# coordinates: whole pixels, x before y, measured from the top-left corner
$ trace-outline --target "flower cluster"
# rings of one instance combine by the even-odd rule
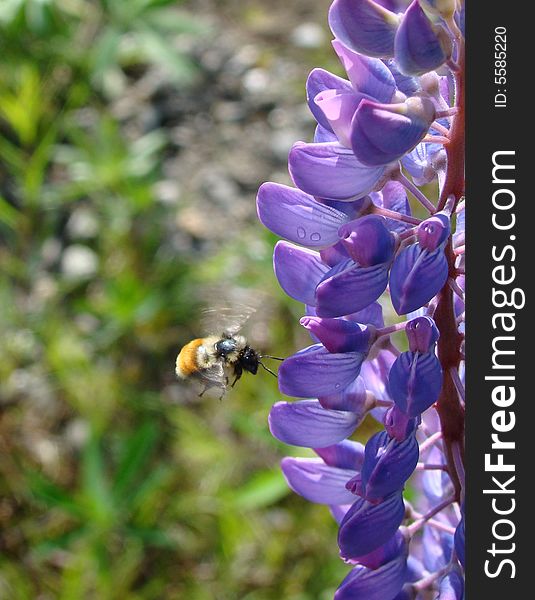
[[[314,449],[317,458],[284,458],[281,467],[290,487],[309,501],[326,504],[339,524],[338,544],[341,557],[353,567],[334,595],[337,600],[461,599],[464,594],[464,353],[464,3],[459,0],[334,0],[328,13],[334,48],[348,79],[318,68],[311,72],[306,83],[307,101],[317,124],[313,143],[297,142],[289,152],[289,172],[295,187],[265,182],[258,191],[257,208],[261,223],[283,239],[274,246],[274,273],[286,294],[305,305],[300,324],[310,332],[313,344],[284,360],[279,370],[279,391],[301,400],[275,403],[268,418],[272,435],[285,443]],[[350,438],[369,412],[384,427],[363,445]],[[409,504],[403,493],[409,479],[414,502]],[[385,324],[396,312],[395,323]],[[434,201],[428,194],[438,188]],[[388,298],[393,308],[386,311]]]

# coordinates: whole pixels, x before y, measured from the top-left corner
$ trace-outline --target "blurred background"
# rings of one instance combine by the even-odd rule
[[[266,423],[270,405],[280,398],[275,379],[265,372],[245,377],[222,399],[197,396],[198,388],[180,384],[174,377],[174,360],[181,345],[200,334],[199,311],[240,290],[263,299],[254,321],[253,341],[262,350],[283,357],[308,343],[296,326],[303,307],[283,296],[272,273],[271,258],[275,238],[256,221],[255,190],[266,180],[289,183],[285,159],[293,141],[312,139],[313,122],[305,105],[304,83],[311,68],[318,65],[339,73],[327,26],[327,0],[0,0],[0,453],[0,599],[50,599],[327,600],[348,570],[337,556],[336,525],[325,507],[310,504],[288,491],[279,469],[279,458],[294,451],[272,439]]]

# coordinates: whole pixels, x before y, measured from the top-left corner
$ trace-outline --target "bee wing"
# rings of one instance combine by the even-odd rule
[[[227,378],[224,367],[222,363],[217,363],[209,368],[198,372],[198,374],[206,383],[208,387],[216,387],[225,388],[227,385]]]
[[[231,335],[235,335],[243,327],[246,322],[256,310],[256,307],[244,305],[234,305],[232,306],[226,306],[215,308],[204,309],[201,314],[202,326],[206,334],[221,333]]]

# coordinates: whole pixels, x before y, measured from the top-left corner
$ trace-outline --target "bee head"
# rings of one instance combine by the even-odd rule
[[[258,366],[260,361],[260,357],[258,353],[252,348],[250,346],[246,346],[240,354],[240,358],[239,361],[242,368],[247,371],[253,374],[257,374]]]

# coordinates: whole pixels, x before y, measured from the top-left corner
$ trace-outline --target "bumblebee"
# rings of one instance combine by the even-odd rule
[[[255,375],[258,370],[259,366],[276,377],[275,373],[262,363],[261,358],[284,359],[268,355],[262,355],[250,346],[245,336],[237,334],[247,316],[242,318],[232,325],[227,326],[220,335],[210,335],[206,337],[194,339],[182,347],[177,357],[175,370],[178,378],[186,380],[191,378],[201,380],[205,386],[199,396],[203,395],[205,391],[213,387],[218,387],[222,392],[221,398],[229,384],[229,376],[234,378],[231,385],[233,387],[245,371]]]

